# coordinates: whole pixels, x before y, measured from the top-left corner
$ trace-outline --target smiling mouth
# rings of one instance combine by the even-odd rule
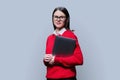
[[[55,24],[60,25],[62,23],[57,23]]]

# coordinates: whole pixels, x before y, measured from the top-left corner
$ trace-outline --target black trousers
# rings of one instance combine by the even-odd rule
[[[76,77],[71,77],[73,78],[69,78],[57,79],[46,79],[49,80],[77,80]]]

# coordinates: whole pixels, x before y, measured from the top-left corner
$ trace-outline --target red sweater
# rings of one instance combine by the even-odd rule
[[[76,71],[75,66],[78,65],[82,65],[83,63],[83,56],[79,45],[78,40],[76,36],[72,31],[68,30],[64,32],[61,36],[67,37],[71,38],[76,39],[76,45],[73,55],[68,57],[59,57],[55,56],[55,58],[54,63],[56,64],[51,65],[45,62],[44,62],[47,67],[47,71],[46,78],[55,79],[66,78],[75,77],[76,75]],[[53,47],[55,38],[55,35],[53,34],[49,36],[48,36],[46,44],[46,54],[51,54],[52,52]]]

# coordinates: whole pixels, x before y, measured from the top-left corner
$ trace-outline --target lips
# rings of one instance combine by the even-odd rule
[[[55,24],[60,25],[62,23],[57,23]]]

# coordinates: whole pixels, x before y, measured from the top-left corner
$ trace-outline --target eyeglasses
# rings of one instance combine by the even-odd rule
[[[54,20],[58,20],[58,19],[63,21],[64,20],[67,18],[64,16],[53,16]]]

